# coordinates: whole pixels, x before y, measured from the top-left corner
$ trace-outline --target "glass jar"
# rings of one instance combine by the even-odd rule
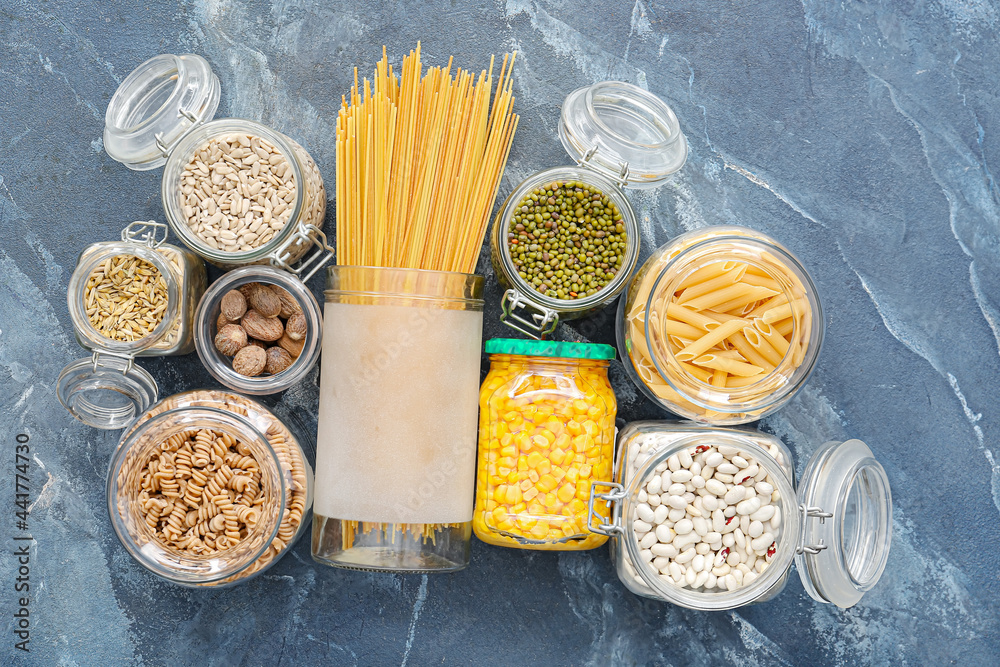
[[[485,343],[491,365],[480,391],[480,418],[476,502],[473,525],[477,538],[492,545],[539,550],[586,550],[602,545],[607,539],[586,529],[592,481],[611,481],[614,450],[616,399],[607,376],[608,361],[616,355],[613,347],[604,345],[493,339]],[[607,521],[607,506],[598,506],[597,512]]]
[[[93,354],[89,357],[77,360],[64,367],[57,381],[57,394],[64,407],[76,418],[91,426],[106,429],[122,428],[157,400],[157,384],[149,373],[132,362],[136,356],[163,356],[188,354],[194,349],[193,330],[195,308],[205,289],[207,279],[204,262],[190,251],[165,243],[168,228],[160,222],[132,222],[122,232],[120,241],[94,243],[84,249],[70,278],[67,295],[68,308],[77,342]],[[105,336],[88,317],[88,311],[99,309],[97,288],[87,289],[91,276],[106,270],[114,259],[120,256],[134,257],[154,267],[165,282],[166,302],[162,319],[148,334],[133,340],[118,340]]]
[[[251,399],[224,391],[201,390],[186,392],[163,399],[140,416],[124,434],[111,460],[107,488],[108,508],[115,533],[129,554],[146,569],[173,583],[190,587],[224,587],[245,582],[270,568],[288,552],[305,530],[311,508],[313,473],[296,436],[266,408]],[[213,489],[229,496],[222,500],[208,495]],[[219,543],[232,529],[241,534],[225,540],[227,544]],[[203,461],[198,446],[204,441]],[[224,516],[217,527],[211,521]],[[232,528],[223,522],[236,521]]]
[[[482,340],[483,277],[457,272],[348,266],[328,267],[316,467],[318,480],[312,543],[313,559],[328,565],[361,570],[409,572],[455,571],[469,563],[475,484],[476,423]]]
[[[559,321],[583,317],[600,309],[615,299],[623,290],[637,262],[639,246],[639,228],[634,212],[622,188],[646,189],[659,186],[684,165],[687,153],[687,143],[674,113],[662,100],[635,85],[614,81],[605,81],[573,91],[565,100],[559,123],[559,135],[564,147],[578,166],[549,168],[532,175],[520,183],[502,205],[491,231],[491,260],[500,283],[507,288],[502,301],[501,321],[533,338],[540,339],[554,331]],[[525,198],[542,186],[570,181],[579,182],[596,188],[617,206],[626,238],[621,264],[609,281],[595,293],[576,299],[557,298],[542,292],[520,274],[511,256],[508,239],[513,220]]]
[[[887,562],[892,530],[891,492],[885,472],[863,441],[826,442],[811,457],[796,493],[789,453],[777,438],[766,434],[676,422],[637,422],[627,425],[620,434],[616,479],[608,493],[598,493],[596,481],[592,498],[612,503],[612,521],[603,522],[591,514],[591,530],[615,537],[612,553],[620,580],[634,593],[698,610],[724,610],[771,599],[782,590],[794,561],[806,591],[816,600],[846,608],[854,605],[876,584]],[[702,503],[711,502],[711,522],[687,501],[684,519],[692,528],[670,518],[643,523],[642,515],[655,506],[674,507],[675,489],[662,487],[663,475],[669,472],[671,485],[678,484]],[[708,487],[711,480],[728,487],[724,498]],[[707,482],[700,474],[713,463],[717,464]],[[728,479],[720,460],[737,469]],[[731,498],[735,486],[742,486],[744,491]],[[699,529],[696,516],[707,519]],[[716,510],[723,519],[716,524]]]
[[[243,393],[258,395],[277,393],[301,381],[314,367],[319,357],[322,337],[322,324],[319,304],[304,283],[291,273],[268,266],[250,266],[230,271],[211,285],[198,305],[194,338],[199,357],[212,376],[225,386]],[[283,288],[305,316],[307,330],[302,340],[294,341],[283,335],[280,339],[263,345],[277,345],[287,350],[293,357],[292,365],[277,373],[250,377],[236,372],[233,367],[233,359],[221,353],[214,342],[219,329],[222,298],[230,291],[255,282]]]
[[[785,405],[804,384],[816,364],[824,334],[823,312],[815,285],[800,261],[779,243],[761,233],[737,225],[703,228],[682,235],[656,250],[631,279],[625,298],[620,301],[616,323],[617,341],[627,375],[651,401],[682,417],[717,425],[740,424],[758,419]]]
[[[307,279],[332,258],[322,228],[325,215],[326,197],[322,177],[312,157],[295,140],[250,119],[212,119],[219,104],[220,84],[207,61],[199,56],[162,54],[143,62],[123,81],[109,103],[104,134],[105,149],[112,158],[137,171],[165,166],[160,190],[167,219],[175,234],[191,249],[218,267],[226,269],[253,264],[271,264]],[[209,180],[207,142],[229,136],[245,138],[247,145],[240,150],[252,149],[251,138],[267,141],[284,158],[295,190],[279,199],[276,192],[266,203],[261,192],[232,172],[233,186],[230,190],[227,178],[215,171]],[[249,215],[248,236],[240,235],[246,243],[227,246],[215,241],[224,237],[221,230],[210,241],[194,232],[188,222],[188,214],[195,215],[200,199],[213,199],[201,188],[207,185],[210,190],[240,192],[241,198],[230,197],[226,203],[241,202],[241,215]],[[272,209],[280,214],[278,207],[292,211],[281,229],[269,229]],[[215,203],[197,213],[197,225],[213,225]],[[252,168],[245,161],[260,159],[252,152],[233,163]],[[317,252],[296,267],[292,267],[314,246]],[[283,191],[279,181],[269,172],[267,181]],[[274,235],[255,248],[249,245],[268,234]],[[189,170],[189,164],[201,165]]]

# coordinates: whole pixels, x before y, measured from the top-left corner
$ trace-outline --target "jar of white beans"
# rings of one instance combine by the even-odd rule
[[[733,425],[751,422],[782,407],[804,385],[816,363],[824,335],[824,316],[816,287],[799,259],[772,238],[750,229],[736,226],[719,226],[695,230],[678,237],[654,251],[633,276],[619,305],[615,331],[626,374],[650,400],[680,417],[715,425]]]
[[[612,504],[611,520],[606,521],[591,513],[590,530],[615,536],[610,547],[620,581],[634,593],[699,610],[725,610],[770,599],[782,591],[794,561],[807,592],[817,600],[852,607],[877,581],[886,565],[891,537],[891,496],[885,471],[865,444],[858,440],[825,443],[812,455],[796,493],[790,452],[777,437],[759,432],[706,426],[683,422],[633,422],[621,431],[614,484],[595,483],[592,497]]]
[[[312,503],[313,473],[297,438],[273,413],[252,399],[233,393],[215,390],[198,390],[167,397],[142,414],[125,432],[111,461],[108,479],[108,509],[115,532],[124,547],[139,564],[164,579],[187,587],[224,587],[244,582],[268,569],[287,553],[306,528]]]

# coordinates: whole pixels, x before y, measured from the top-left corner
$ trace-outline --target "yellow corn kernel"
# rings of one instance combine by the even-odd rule
[[[585,415],[590,407],[587,402],[581,399],[577,399],[573,401],[573,407],[574,411],[581,415]]]
[[[523,501],[529,502],[533,500],[538,494],[538,490],[532,486],[533,487],[523,492]]]
[[[495,521],[499,522],[506,518],[508,513],[507,509],[504,507],[497,507],[492,511],[492,515]]]
[[[491,512],[498,507],[498,503],[492,499],[487,499],[485,508],[487,512]]]
[[[512,487],[516,487],[521,480],[520,473],[513,469],[507,476],[506,480]]]
[[[547,514],[545,509],[543,505],[542,505],[537,498],[534,503],[533,501],[527,508],[528,513],[535,516],[541,516]]]
[[[550,472],[552,468],[552,466],[548,459],[543,459],[536,468],[540,475],[544,475]]]
[[[516,515],[520,515],[524,513],[528,506],[523,502],[519,502],[510,508],[510,513]]]
[[[567,521],[562,524],[561,531],[564,537],[569,537],[575,535],[581,532],[577,526],[575,522]]]
[[[503,457],[515,457],[517,454],[517,448],[513,446],[505,446],[501,448],[500,452]]]
[[[576,487],[576,496],[581,500],[585,501],[589,500],[590,494],[591,489],[589,481],[578,481]]]
[[[508,504],[514,505],[522,501],[523,493],[519,486],[512,485],[507,487],[506,500]]]
[[[592,446],[593,439],[588,434],[581,434],[573,438],[573,448],[576,453],[583,453]]]
[[[497,477],[505,479],[509,475],[512,469],[505,466],[497,466]]]
[[[524,420],[530,422],[535,420],[537,411],[537,407],[534,405],[526,405],[521,411],[522,416]]]
[[[514,426],[519,425],[523,422],[523,418],[520,412],[512,410],[504,414],[503,420],[510,426]]]
[[[540,492],[547,493],[553,490],[557,486],[558,482],[550,475],[546,474],[541,476],[539,480],[535,485],[535,486]]]
[[[500,522],[497,526],[498,529],[505,532],[511,532],[516,528],[516,524],[510,519],[505,519],[504,521]]]
[[[567,430],[572,436],[577,436],[583,433],[583,429],[582,425],[578,422],[574,420],[570,420],[567,424]]]
[[[590,478],[593,470],[592,466],[588,464],[580,465],[580,478]]]
[[[550,405],[537,405],[537,421],[542,421],[544,417],[548,417],[554,413],[554,407]]]
[[[502,426],[504,430],[503,434],[498,433],[497,436],[502,447],[512,446],[513,442],[513,435],[506,430],[506,425],[501,422],[498,426],[498,431],[500,426]]]
[[[588,459],[596,459],[601,455],[601,451],[600,447],[594,446],[585,451]]]
[[[492,449],[486,452],[486,457],[487,461],[492,462],[496,462],[500,458],[499,451],[494,449]]]
[[[610,464],[606,459],[593,467],[593,478],[597,480],[609,480],[611,472],[610,469]]]
[[[566,472],[564,468],[557,467],[553,469],[553,470],[550,474],[560,482],[565,478]]]
[[[507,468],[512,469],[516,467],[516,460],[512,457],[501,457],[497,462],[498,466]]]
[[[597,419],[603,414],[604,410],[594,404],[588,408],[587,413],[588,417],[592,419]]]
[[[597,423],[591,420],[587,420],[583,425],[584,430],[588,435],[592,436],[596,436],[601,431]]]
[[[539,521],[529,532],[532,537],[539,539],[545,537],[549,529],[549,525],[547,521]]]
[[[562,450],[566,450],[571,447],[571,438],[569,434],[565,433],[558,434],[553,444],[554,448]]]
[[[562,433],[565,428],[564,424],[560,421],[553,417],[548,420],[544,425],[544,428],[551,432],[556,438]]]
[[[579,477],[579,472],[578,468],[574,467],[567,468],[565,479],[569,482],[574,484],[578,481]]]
[[[560,502],[556,493],[546,493],[542,502],[545,507],[550,510],[556,510],[560,506]]]
[[[557,498],[563,503],[567,503],[571,501],[576,494],[576,490],[573,484],[566,483],[558,489]]]
[[[537,519],[530,515],[524,514],[517,518],[516,522],[519,528],[523,531],[530,531],[537,523]]]
[[[523,455],[518,457],[517,464],[517,469],[520,471],[526,471],[530,467],[528,463],[528,457]]]
[[[537,483],[540,477],[539,473],[535,470],[531,470],[530,469],[528,478],[534,483]]]
[[[549,460],[556,465],[561,465],[566,455],[566,452],[557,448],[552,450],[549,454]]]
[[[543,456],[537,452],[533,452],[528,455],[527,459],[527,463],[529,467],[533,469],[537,468],[540,463],[546,459]]]
[[[523,493],[524,492],[533,487],[533,482],[529,479],[525,479],[519,483],[519,487]]]
[[[520,452],[528,452],[532,446],[531,440],[526,431],[521,431],[514,436],[514,442]]]
[[[577,498],[574,498],[568,502],[568,507],[574,515],[584,516],[588,510],[588,504]]]
[[[551,443],[551,440],[544,435],[539,434],[531,437],[532,444],[535,448],[542,449],[547,449]],[[544,432],[548,433],[547,431]]]
[[[506,485],[501,485],[496,486],[493,492],[493,498],[496,502],[501,504],[506,502]]]

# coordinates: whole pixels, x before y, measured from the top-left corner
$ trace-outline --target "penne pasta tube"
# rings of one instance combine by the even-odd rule
[[[770,309],[764,312],[761,317],[765,323],[770,324],[792,316],[793,312],[800,312],[809,305],[804,302],[804,299],[799,298],[775,308]]]
[[[758,351],[772,366],[776,366],[781,363],[782,357],[763,337],[753,326],[745,327],[742,331],[743,335],[752,347]]]
[[[742,332],[737,332],[728,339],[745,358],[748,362],[761,367],[768,373],[775,367],[766,360],[747,340]]]
[[[793,319],[789,317],[782,321],[770,323],[773,329],[782,336],[787,337],[792,334],[794,326]]]
[[[709,331],[717,327],[720,321],[701,313],[696,312],[688,308],[675,303],[671,303],[667,305],[666,313],[668,317],[690,324],[705,331]]]
[[[678,303],[682,304],[702,295],[721,289],[739,282],[746,270],[746,265],[742,264],[726,272],[711,279],[683,290],[678,299]]]
[[[746,320],[742,320],[736,319],[723,323],[677,353],[676,357],[680,361],[690,361],[700,356],[724,340],[744,327],[751,323]]]
[[[741,283],[736,284],[713,291],[695,298],[683,305],[698,311],[714,308],[720,304],[726,303],[740,298],[745,296],[753,290],[758,289],[764,289]]]
[[[713,387],[722,388],[726,387],[727,380],[729,376],[726,371],[719,369],[715,369],[710,382]]]
[[[684,337],[693,340],[698,338],[705,332],[697,327],[682,321],[671,319],[664,314],[660,319],[660,332],[669,335],[675,335]]]
[[[744,268],[744,273],[747,265],[733,260],[727,260],[722,262],[713,262],[695,271],[683,279],[677,287],[678,291],[686,289],[694,285],[700,284],[732,270],[742,264]]]
[[[742,388],[753,385],[761,381],[761,376],[748,376],[744,377],[736,376],[728,376],[726,387],[729,388]]]
[[[706,354],[695,359],[694,364],[708,368],[723,370],[730,374],[745,377],[753,376],[762,374],[764,369],[760,367],[750,364],[720,357],[715,354]]]
[[[757,307],[746,315],[747,319],[751,319],[762,316],[764,312],[770,309],[781,305],[788,302],[788,297],[783,293],[769,299]]]
[[[765,287],[773,290],[777,293],[781,293],[784,289],[778,281],[770,277],[766,277],[755,274],[746,273],[742,278],[741,282],[751,285]]]
[[[734,349],[721,350],[712,350],[712,354],[717,355],[723,358],[733,359],[737,361],[745,362],[747,361],[744,357],[739,351]]]
[[[784,357],[789,347],[788,340],[776,331],[773,326],[764,322],[759,318],[754,318],[754,327],[775,350]]]
[[[686,362],[679,362],[680,366],[688,373],[702,381],[708,383],[712,378],[713,372]]]
[[[713,307],[714,311],[725,312],[741,309],[745,306],[750,303],[776,295],[777,291],[764,287],[752,286],[748,286],[747,292],[728,301],[719,304]]]
[[[674,352],[685,348],[692,343],[698,339],[688,339],[677,336],[668,336],[668,340],[675,349],[671,350]]]

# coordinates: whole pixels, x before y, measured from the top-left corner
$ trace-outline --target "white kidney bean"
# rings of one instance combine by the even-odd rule
[[[650,550],[652,554],[670,559],[676,557],[679,552],[675,546],[671,544],[666,544],[658,542],[650,547]]]
[[[708,579],[712,575],[706,571],[702,571],[698,573],[693,584],[692,583],[692,588],[696,589],[705,585]]]
[[[671,473],[670,479],[674,482],[678,482],[682,483],[692,480],[693,474],[688,470],[682,470],[684,469]]]
[[[660,504],[653,512],[653,518],[652,523],[657,524],[661,524],[666,522],[668,517],[669,512],[669,508]]]
[[[688,519],[683,519],[674,524],[674,532],[679,535],[686,535],[692,532],[693,528],[693,521]]]
[[[679,510],[683,510],[687,507],[689,503],[681,496],[673,495],[669,495],[666,500],[666,504],[670,506],[671,508]]]
[[[650,549],[650,547],[658,542],[656,534],[652,532],[647,532],[642,538],[639,543],[640,547],[643,549]]]
[[[744,499],[746,492],[745,487],[739,486],[735,486],[726,492],[724,498],[727,504],[736,504]]]
[[[706,480],[699,474],[695,474],[692,478],[690,484],[696,489],[703,489],[706,485]]]
[[[652,525],[640,519],[636,519],[633,523],[633,528],[636,534],[641,534],[648,533],[652,529]]]
[[[747,533],[751,538],[755,538],[760,537],[763,533],[763,525],[759,520],[755,520],[750,523],[749,528]]]
[[[668,520],[674,522],[678,521],[684,518],[687,514],[686,510],[679,509],[675,509],[671,508],[668,512]]]
[[[661,478],[658,474],[649,480],[646,485],[646,489],[649,494],[659,494],[661,490]]]
[[[692,521],[693,526],[694,530],[699,536],[704,537],[709,531],[709,525],[706,519],[699,517],[695,517]]]
[[[768,496],[774,491],[774,487],[770,483],[761,481],[763,482],[758,482],[753,486],[757,493],[763,496]]]
[[[720,464],[724,462],[724,457],[721,453],[717,452],[713,452],[705,457],[705,465],[715,468]]]
[[[647,523],[653,523],[655,515],[653,509],[647,504],[643,503],[636,506],[636,512],[637,518]]]
[[[749,515],[752,521],[760,521],[762,522],[770,520],[778,508],[774,505],[763,505],[761,508]]]
[[[684,494],[686,490],[685,485],[677,483],[673,483],[665,490],[669,495],[673,495],[680,496]]]
[[[654,533],[660,543],[669,543],[675,538],[675,531],[664,524],[656,526]]]
[[[653,495],[648,495],[647,502],[651,507],[656,507],[660,506],[662,502],[660,496],[655,494],[651,494]]]
[[[683,468],[690,468],[693,462],[693,458],[690,453],[686,450],[682,450],[677,456],[680,464]]]
[[[733,547],[735,543],[735,537],[732,532],[727,534],[723,535],[721,541],[724,547]]]
[[[651,563],[652,567],[661,572],[667,571],[671,561],[665,557],[655,557]]]
[[[710,545],[704,542],[700,542],[696,544],[696,549],[697,553],[704,555],[708,554],[711,550]]]
[[[726,485],[718,479],[713,478],[707,480],[705,487],[707,490],[716,496],[724,496],[727,491]]]
[[[696,580],[696,574],[694,568],[689,568],[685,573],[685,582],[688,587],[692,587]]]
[[[751,541],[751,545],[755,552],[764,552],[774,541],[774,537],[770,532],[766,532]]]
[[[667,466],[671,471],[675,471],[679,470],[681,466],[677,455],[672,455],[674,456],[669,457],[667,461]]]
[[[738,514],[745,515],[751,514],[759,509],[761,505],[761,500],[755,497],[751,499],[743,501],[737,504],[736,510]]]

